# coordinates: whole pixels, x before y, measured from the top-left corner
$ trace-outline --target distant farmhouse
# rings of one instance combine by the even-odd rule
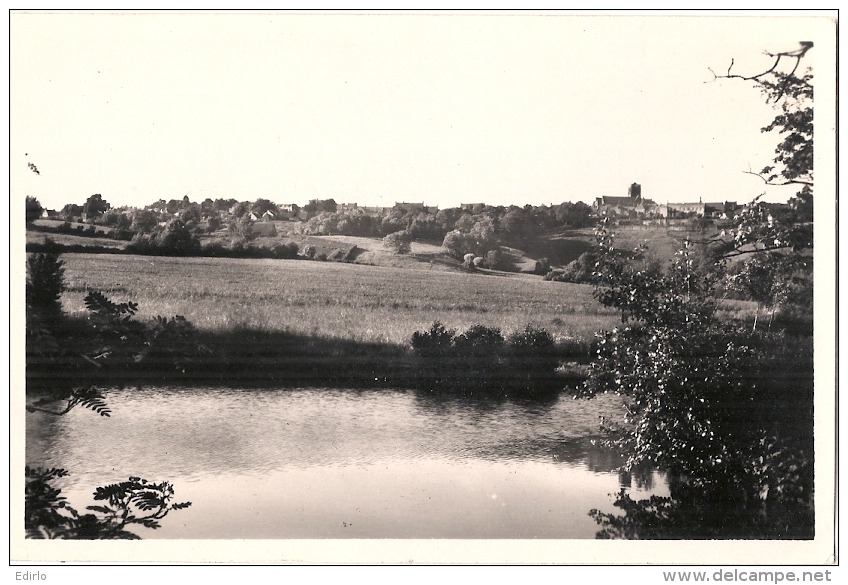
[[[390,209],[393,211],[399,211],[405,213],[413,212],[414,213],[434,213],[438,211],[438,206],[427,206],[423,203],[418,203],[396,202],[393,208]]]
[[[366,215],[379,216],[390,212],[393,208],[381,206],[359,206],[357,209],[362,213]]]
[[[696,203],[669,203],[659,206],[658,213],[661,217],[671,219],[695,216],[713,219],[727,219],[732,217],[738,207],[737,202],[709,202],[705,203],[700,201]]]
[[[394,208],[394,209],[405,213],[412,212],[422,212],[426,210],[424,203],[418,203],[396,202]]]

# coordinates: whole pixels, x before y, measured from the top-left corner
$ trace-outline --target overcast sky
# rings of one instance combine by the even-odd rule
[[[737,73],[755,73],[771,66],[763,51],[794,50],[802,39],[817,42],[804,61],[811,66],[832,61],[834,26],[826,17],[596,16],[473,13],[368,15],[265,13],[15,13],[11,14],[10,139],[12,199],[33,195],[50,209],[100,193],[113,205],[145,205],[160,199],[233,198],[303,204],[315,197],[371,205],[393,205],[397,200],[449,207],[474,201],[498,205],[591,201],[599,195],[625,195],[631,182],[642,183],[644,196],[661,202],[748,200],[765,190],[761,181],[742,172],[769,164],[777,138],[758,131],[775,115],[751,84],[740,81],[713,81],[709,68],[725,70],[733,57]],[[771,199],[785,201],[792,192],[768,191]]]

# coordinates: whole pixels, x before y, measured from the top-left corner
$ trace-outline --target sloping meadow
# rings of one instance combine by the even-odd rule
[[[139,320],[160,315],[182,315],[200,330],[222,331],[244,328],[269,331],[282,331],[349,340],[408,345],[413,332],[428,328],[436,319],[449,328],[464,330],[475,324],[498,328],[506,334],[521,330],[529,324],[547,330],[556,341],[580,339],[590,341],[598,330],[616,325],[616,314],[595,302],[590,286],[547,282],[538,277],[518,275],[501,276],[430,271],[293,260],[190,258],[65,254],[67,288],[62,301],[67,314],[84,314],[83,298],[91,289],[103,292],[117,302],[132,301],[139,304]]]

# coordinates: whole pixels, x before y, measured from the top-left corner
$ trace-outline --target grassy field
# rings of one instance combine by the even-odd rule
[[[48,239],[65,246],[75,246],[98,247],[110,248],[118,250],[124,249],[128,242],[102,237],[89,237],[70,234],[30,231],[29,229],[26,233],[26,243],[42,244]]]
[[[577,229],[557,229],[542,233],[526,242],[524,249],[527,254],[534,258],[547,257],[552,266],[561,267],[578,258],[582,253],[594,251],[596,243],[593,227]],[[682,242],[687,236],[694,239],[704,238],[706,234],[670,230],[660,226],[616,226],[613,230],[617,247],[624,250],[632,250],[641,245],[646,245],[651,256],[662,259],[670,259],[682,247]]]
[[[543,327],[560,339],[574,338],[591,339],[595,331],[616,325],[616,312],[601,307],[593,298],[590,286],[551,282],[532,275],[486,275],[311,261],[156,257],[65,254],[67,290],[63,296],[64,309],[71,314],[84,314],[83,298],[88,290],[100,290],[116,302],[133,301],[139,303],[139,317],[183,315],[203,331],[225,331],[241,327],[269,331],[282,331],[368,342],[407,344],[413,332],[427,328],[436,319],[448,327],[462,329],[478,323],[501,328],[506,335],[529,324]]]

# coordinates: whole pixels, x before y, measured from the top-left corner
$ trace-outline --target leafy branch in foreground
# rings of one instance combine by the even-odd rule
[[[40,398],[26,406],[27,411],[32,412],[41,412],[61,416],[69,412],[78,405],[87,408],[104,417],[109,417],[111,412],[106,403],[105,398],[96,388],[90,387],[85,388],[80,388],[71,390],[70,395],[65,397],[57,397],[53,396]],[[52,410],[44,407],[61,400],[66,400],[66,407],[62,410]]]
[[[155,529],[160,527],[159,521],[171,511],[188,508],[192,502],[172,502],[174,494],[173,486],[167,482],[156,483],[137,477],[130,477],[127,481],[96,488],[94,495],[94,501],[102,501],[104,505],[92,505],[85,508],[93,513],[81,514],[69,504],[59,489],[51,483],[70,474],[66,470],[59,468],[42,469],[26,467],[25,529],[27,538],[56,539],[140,539],[138,535],[125,528],[130,525],[140,525],[147,528]]]
[[[133,302],[129,302],[117,304],[113,302],[104,295],[98,291],[90,291],[84,299],[84,304],[94,317],[111,322],[128,322],[138,309],[138,304]]]
[[[190,350],[194,330],[182,316],[169,320],[159,316],[150,331],[131,320],[139,308],[135,302],[115,303],[99,292],[92,291],[84,298],[92,326],[83,332],[88,344],[94,339],[97,350],[81,349],[72,342],[60,342],[70,326],[61,309],[60,295],[65,289],[63,263],[56,254],[36,254],[28,258],[27,303],[27,352],[28,368],[34,358],[74,369],[79,376],[79,367],[93,365],[99,368],[106,364],[123,365],[128,355],[138,355],[139,345],[147,351],[179,341],[178,353]],[[68,472],[60,467],[48,469],[25,467],[25,529],[27,538],[102,539],[139,539],[138,535],[126,529],[131,524],[153,529],[160,527],[159,521],[171,511],[187,508],[192,502],[173,502],[174,488],[169,482],[156,483],[137,477],[130,477],[127,481],[96,488],[93,499],[103,503],[87,507],[88,513],[81,514],[70,505],[53,482],[67,476]],[[87,385],[80,376],[67,386],[59,381],[51,381],[49,393],[26,405],[27,411],[63,416],[77,406],[82,406],[102,416],[110,416],[111,412],[103,395],[94,385]]]

